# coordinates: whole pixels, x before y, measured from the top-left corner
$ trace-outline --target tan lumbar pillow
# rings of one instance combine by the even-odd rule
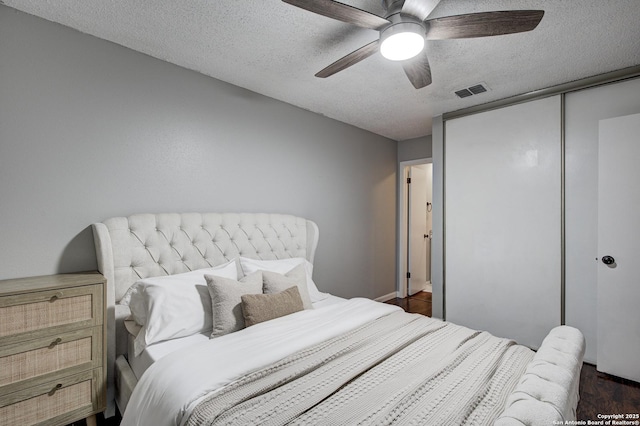
[[[241,296],[244,321],[246,327],[280,317],[304,310],[303,303],[298,288],[294,286],[287,289],[279,293],[271,294],[246,294]]]

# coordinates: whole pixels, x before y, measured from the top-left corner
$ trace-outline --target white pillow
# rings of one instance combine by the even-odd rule
[[[312,279],[313,266],[309,261],[304,258],[292,258],[276,260],[259,260],[242,257],[240,257],[240,263],[245,276],[260,270],[274,272],[285,275],[298,265],[304,264],[306,275],[307,287],[310,298],[313,303],[329,298],[329,294],[320,292]]]
[[[139,355],[145,347],[153,343],[176,338],[189,336],[201,332],[205,332],[212,329],[212,319],[211,300],[204,275],[207,274],[237,280],[238,276],[237,263],[235,259],[231,261],[213,268],[207,268],[180,274],[143,279],[135,283],[126,293],[120,304],[128,304],[134,320],[143,327],[134,342],[135,356]]]

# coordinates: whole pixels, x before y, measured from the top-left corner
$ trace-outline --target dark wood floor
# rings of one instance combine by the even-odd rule
[[[585,363],[581,371],[580,392],[580,401],[578,405],[577,418],[581,420],[598,420],[597,414],[640,414],[640,383],[635,382],[598,372],[594,366]],[[640,420],[636,417],[633,421]]]
[[[96,417],[97,425],[100,426],[119,426],[121,421],[121,417],[118,412],[117,415],[106,420],[102,414],[98,414]],[[86,420],[81,420],[66,426],[86,426]]]
[[[640,384],[598,372],[593,365],[584,363],[582,369],[580,383],[580,399],[577,410],[577,420],[599,420],[598,414],[640,414]],[[432,312],[432,293],[420,292],[408,298],[396,298],[385,302],[402,307],[406,311],[431,316]]]
[[[406,312],[422,314],[431,317],[432,313],[432,293],[428,292],[419,292],[407,298],[395,298],[387,301],[384,303],[393,304],[402,307]]]

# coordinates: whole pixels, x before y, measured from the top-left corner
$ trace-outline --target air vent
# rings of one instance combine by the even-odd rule
[[[458,97],[463,98],[468,97],[473,95],[473,93],[468,89],[463,89],[455,92],[455,93]]]
[[[489,91],[485,83],[480,83],[470,87],[455,91],[455,94],[460,98],[464,98],[482,93]]]
[[[476,95],[480,93],[486,92],[488,90],[481,84],[480,84],[473,86],[468,88],[468,89],[472,94]]]

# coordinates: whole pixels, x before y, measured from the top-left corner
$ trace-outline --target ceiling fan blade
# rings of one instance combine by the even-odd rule
[[[500,11],[466,14],[432,19],[425,21],[428,25],[426,36],[428,40],[452,39],[482,37],[524,32],[532,30],[538,25],[544,14],[544,10],[514,10],[512,11]]]
[[[425,48],[421,53],[415,57],[402,62],[403,68],[408,78],[416,89],[419,89],[430,85],[432,81],[431,75],[431,71]]]
[[[377,30],[391,23],[386,19],[368,12],[345,4],[330,0],[283,0],[284,2],[301,8],[324,16],[362,27]]]
[[[379,40],[376,40],[354,51],[333,63],[316,74],[315,76],[321,78],[326,78],[355,64],[367,58],[377,52],[379,48]]]
[[[426,20],[429,15],[435,8],[439,4],[440,0],[405,0],[404,4],[402,8],[402,13],[411,15],[418,18],[422,21]]]

